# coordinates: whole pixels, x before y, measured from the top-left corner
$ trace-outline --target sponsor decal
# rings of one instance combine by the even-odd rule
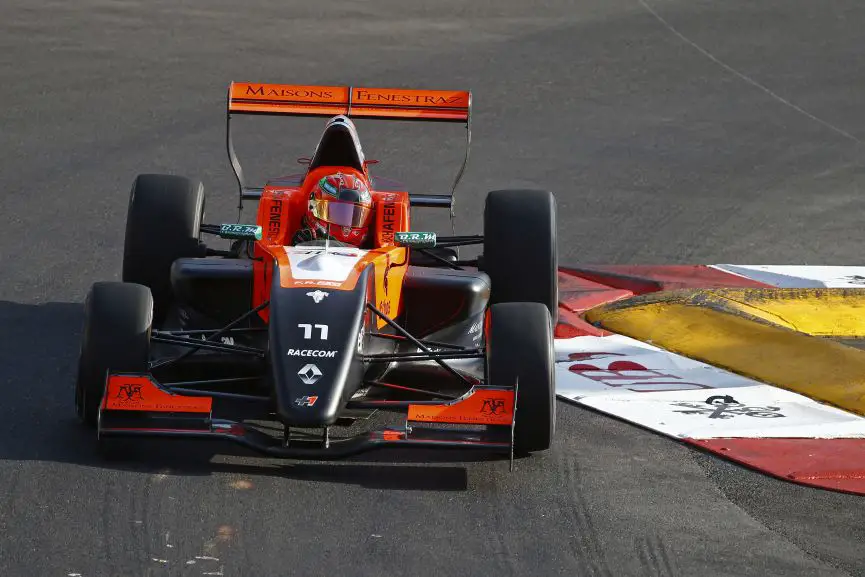
[[[337,352],[336,351],[305,349],[292,349],[294,348],[288,350],[287,356],[302,357],[317,357],[332,358],[336,356]]]
[[[345,248],[345,247],[332,248],[328,250],[323,247],[300,247],[293,250],[289,253],[293,255],[310,256],[319,256],[324,254],[356,258],[363,255],[356,249]],[[324,232],[324,228],[320,230]]]
[[[297,373],[303,383],[309,385],[313,384],[319,380],[323,374],[317,366],[313,364],[308,364],[303,367]]]
[[[502,391],[478,390],[464,400],[448,405],[409,405],[407,419],[409,421],[467,424],[506,425],[511,425],[514,415],[513,409],[514,401],[514,395],[512,391]]]
[[[118,389],[117,395],[115,397],[116,402],[122,404],[133,404],[145,400],[142,395],[142,385],[138,384],[121,384]]]
[[[314,406],[319,396],[305,396],[299,398],[295,400],[295,404],[301,406],[305,406],[309,407]]]
[[[246,96],[276,97],[285,97],[332,99],[335,98],[333,91],[329,90],[314,90],[295,88],[274,87],[261,85],[257,86],[253,85],[247,85],[246,90]]]
[[[393,243],[395,231],[396,209],[396,194],[389,193],[383,196],[382,211],[383,212],[381,229],[382,239],[384,243]]]
[[[329,296],[330,293],[319,290],[306,293],[308,296],[312,297],[313,301],[317,304],[321,302],[325,297]]]
[[[485,415],[498,415],[506,411],[506,400],[502,398],[494,398],[490,399],[484,399],[480,412]]]
[[[357,352],[362,354],[363,352],[364,336],[364,330],[362,327],[358,334],[357,341]]]
[[[313,327],[319,330],[320,338],[322,340],[327,340],[328,336],[328,325],[316,324],[314,325],[310,324],[302,323],[297,326],[304,330],[304,339],[308,340],[312,338]]]
[[[212,399],[205,397],[187,397],[170,394],[157,388],[147,376],[132,376],[128,377],[112,376],[108,380],[104,408],[110,410],[143,411],[189,412],[209,412],[211,407]]]
[[[436,105],[459,104],[461,99],[461,95],[446,96],[442,96],[419,94],[412,94],[390,93],[378,91],[374,92],[370,92],[364,89],[356,89],[354,92],[353,101],[362,102],[383,102],[399,104]]]
[[[283,200],[275,199],[270,205],[268,220],[268,238],[272,240],[277,238],[280,235],[282,222],[281,215],[282,217],[283,204]]]
[[[392,265],[390,255],[388,252],[385,256],[386,262],[383,279],[383,286],[386,297],[389,291],[389,273]]]
[[[612,388],[623,388],[630,391],[643,393],[715,388],[709,385],[686,381],[680,377],[655,370],[651,370],[640,364],[632,361],[613,361],[604,368],[591,364],[579,363],[569,366],[569,371]],[[606,355],[607,353],[592,353]]]
[[[336,281],[318,280],[294,280],[293,284],[297,286],[318,286],[339,287],[342,283]]]
[[[759,418],[785,418],[778,406],[747,406],[737,402],[732,396],[726,395],[724,396],[713,396],[708,398],[705,403],[685,402],[672,403],[671,406],[684,408],[684,410],[675,410],[674,412],[685,414],[706,416],[711,419],[729,419],[739,416]]]
[[[261,240],[262,236],[262,227],[257,225],[237,224],[222,224],[220,226],[219,237],[226,239],[257,240]]]
[[[390,316],[391,310],[391,300],[383,300],[378,303],[378,308],[384,315]]]
[[[853,275],[851,276],[843,277],[839,279],[850,284],[859,285],[865,285],[865,276],[857,275]]]
[[[430,248],[436,246],[437,236],[435,232],[396,232],[394,235],[394,242],[399,245],[420,248]]]

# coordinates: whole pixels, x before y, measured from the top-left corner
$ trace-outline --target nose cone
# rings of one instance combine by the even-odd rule
[[[274,280],[271,291],[269,328],[271,373],[279,418],[288,425],[303,427],[319,427],[333,424],[352,395],[361,383],[364,367],[357,354],[358,334],[363,330],[370,266],[361,274],[354,290],[339,290],[310,287],[284,288],[280,286],[278,267],[275,267]]]

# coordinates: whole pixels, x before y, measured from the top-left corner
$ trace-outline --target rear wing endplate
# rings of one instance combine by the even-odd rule
[[[263,188],[248,187],[244,180],[241,166],[234,150],[231,134],[231,116],[240,114],[261,115],[330,117],[340,115],[355,118],[466,123],[466,151],[462,165],[453,183],[450,195],[410,195],[414,206],[448,207],[453,217],[453,196],[468,162],[471,140],[471,91],[366,88],[349,86],[311,86],[234,82],[229,86],[227,108],[227,150],[240,190],[238,210],[242,210],[243,200],[259,200]]]

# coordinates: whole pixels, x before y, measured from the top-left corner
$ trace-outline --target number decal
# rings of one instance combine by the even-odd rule
[[[312,338],[313,327],[319,330],[320,336],[320,340],[328,340],[328,325],[318,324],[313,325],[311,324],[302,323],[297,325],[304,330],[304,339],[308,340]]]

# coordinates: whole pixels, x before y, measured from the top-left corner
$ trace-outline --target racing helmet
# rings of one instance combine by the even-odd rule
[[[337,172],[321,178],[310,190],[306,220],[306,224],[311,230],[315,238],[330,238],[356,246],[363,244],[367,238],[373,210],[372,197],[365,183],[355,175]]]

